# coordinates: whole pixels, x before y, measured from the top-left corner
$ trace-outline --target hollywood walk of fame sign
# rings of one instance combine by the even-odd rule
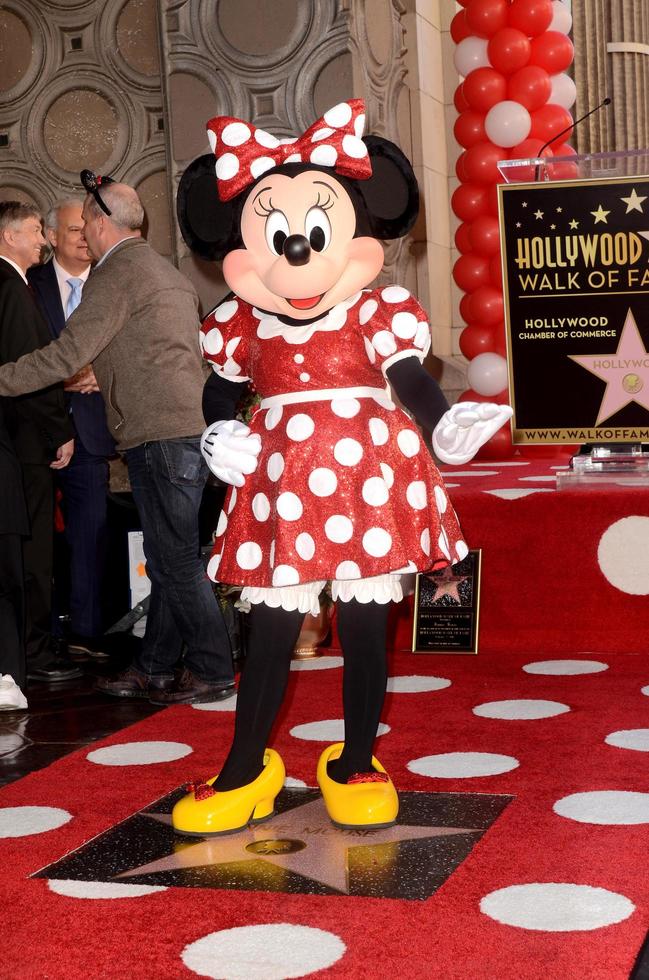
[[[318,789],[284,789],[276,801],[276,816],[235,834],[193,839],[176,835],[171,826],[171,809],[183,791],[176,791],[34,875],[50,879],[260,891],[302,894],[423,900],[429,897],[448,879],[513,798],[505,795],[400,793],[400,816],[397,825],[383,830],[345,830],[334,827],[328,818]]]
[[[477,654],[478,650],[480,596],[480,574],[481,554],[480,550],[471,550],[461,562],[437,571],[417,574],[416,582],[413,623],[412,652]]]
[[[514,443],[522,444],[595,443],[637,443],[649,440],[649,176],[501,185],[499,190],[504,299]]]

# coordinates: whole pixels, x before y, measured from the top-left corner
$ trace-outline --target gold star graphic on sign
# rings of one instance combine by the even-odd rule
[[[595,218],[595,224],[600,223],[607,223],[607,217],[610,211],[605,211],[601,203],[596,211],[590,212]]]
[[[521,228],[521,222],[516,222],[516,226],[517,228]]]
[[[644,213],[642,203],[647,200],[647,196],[639,196],[635,188],[634,188],[630,196],[625,198],[620,199],[628,206],[626,212],[628,215],[631,211],[636,210],[641,213]]]
[[[552,223],[550,227],[552,231],[556,229],[556,224]]]
[[[556,208],[556,212],[558,213],[562,213],[563,212],[563,208],[559,206],[559,207]]]
[[[378,845],[474,833],[479,829],[474,827],[428,826],[398,824],[386,829],[344,829],[334,827],[327,818],[322,798],[312,801],[281,813],[259,826],[254,825],[229,835],[210,837],[193,841],[180,840],[173,853],[117,875],[117,880],[162,872],[230,864],[233,875],[242,863],[264,860],[278,867],[298,874],[344,894],[349,894],[349,850],[356,848],[373,848]],[[149,813],[145,817],[168,826],[171,822],[171,814]]]
[[[527,202],[522,202],[521,206],[524,208],[527,208],[528,204]]]
[[[570,228],[572,229],[576,229],[579,227],[579,223],[576,219],[572,219],[569,224]]]
[[[544,212],[542,212],[539,208],[534,214],[535,218],[538,220],[543,218],[544,214]]]

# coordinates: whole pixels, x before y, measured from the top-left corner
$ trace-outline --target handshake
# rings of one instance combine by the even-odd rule
[[[432,443],[437,457],[444,463],[456,465],[468,462],[477,452],[513,414],[511,407],[488,403],[462,402],[453,406],[444,414],[433,432]],[[244,485],[245,477],[255,471],[261,446],[260,435],[251,434],[248,426],[238,420],[216,421],[204,431],[201,440],[201,450],[211,472],[219,479],[238,488]]]

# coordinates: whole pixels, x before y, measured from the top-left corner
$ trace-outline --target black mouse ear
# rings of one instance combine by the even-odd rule
[[[377,135],[364,138],[372,164],[372,176],[367,180],[360,180],[355,184],[364,201],[372,232],[376,238],[383,239],[399,238],[406,234],[414,225],[419,211],[419,188],[410,162],[397,145]]]
[[[221,259],[234,248],[242,245],[239,228],[239,218],[240,204],[236,201],[221,202],[218,194],[214,154],[205,154],[192,162],[182,175],[177,194],[177,215],[182,236],[189,248],[201,257],[212,261]]]

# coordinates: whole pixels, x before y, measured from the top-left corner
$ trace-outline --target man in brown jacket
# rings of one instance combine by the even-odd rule
[[[208,471],[200,451],[200,434],[205,426],[201,403],[205,375],[198,340],[199,323],[197,294],[189,281],[147,244],[140,234],[145,212],[133,187],[110,182],[92,189],[83,203],[84,232],[89,249],[98,263],[83,292],[82,301],[59,338],[43,348],[0,368],[0,395],[14,395],[36,390],[78,374],[85,366],[92,365],[78,384],[78,391],[100,390],[105,401],[109,428],[127,461],[132,491],[142,525],[148,573],[152,586],[143,648],[129,668],[116,677],[99,680],[98,685],[104,692],[122,697],[146,697],[159,704],[213,701],[234,693],[231,648],[220,610],[199,555],[198,511]],[[186,648],[182,673],[173,680],[184,642]]]

